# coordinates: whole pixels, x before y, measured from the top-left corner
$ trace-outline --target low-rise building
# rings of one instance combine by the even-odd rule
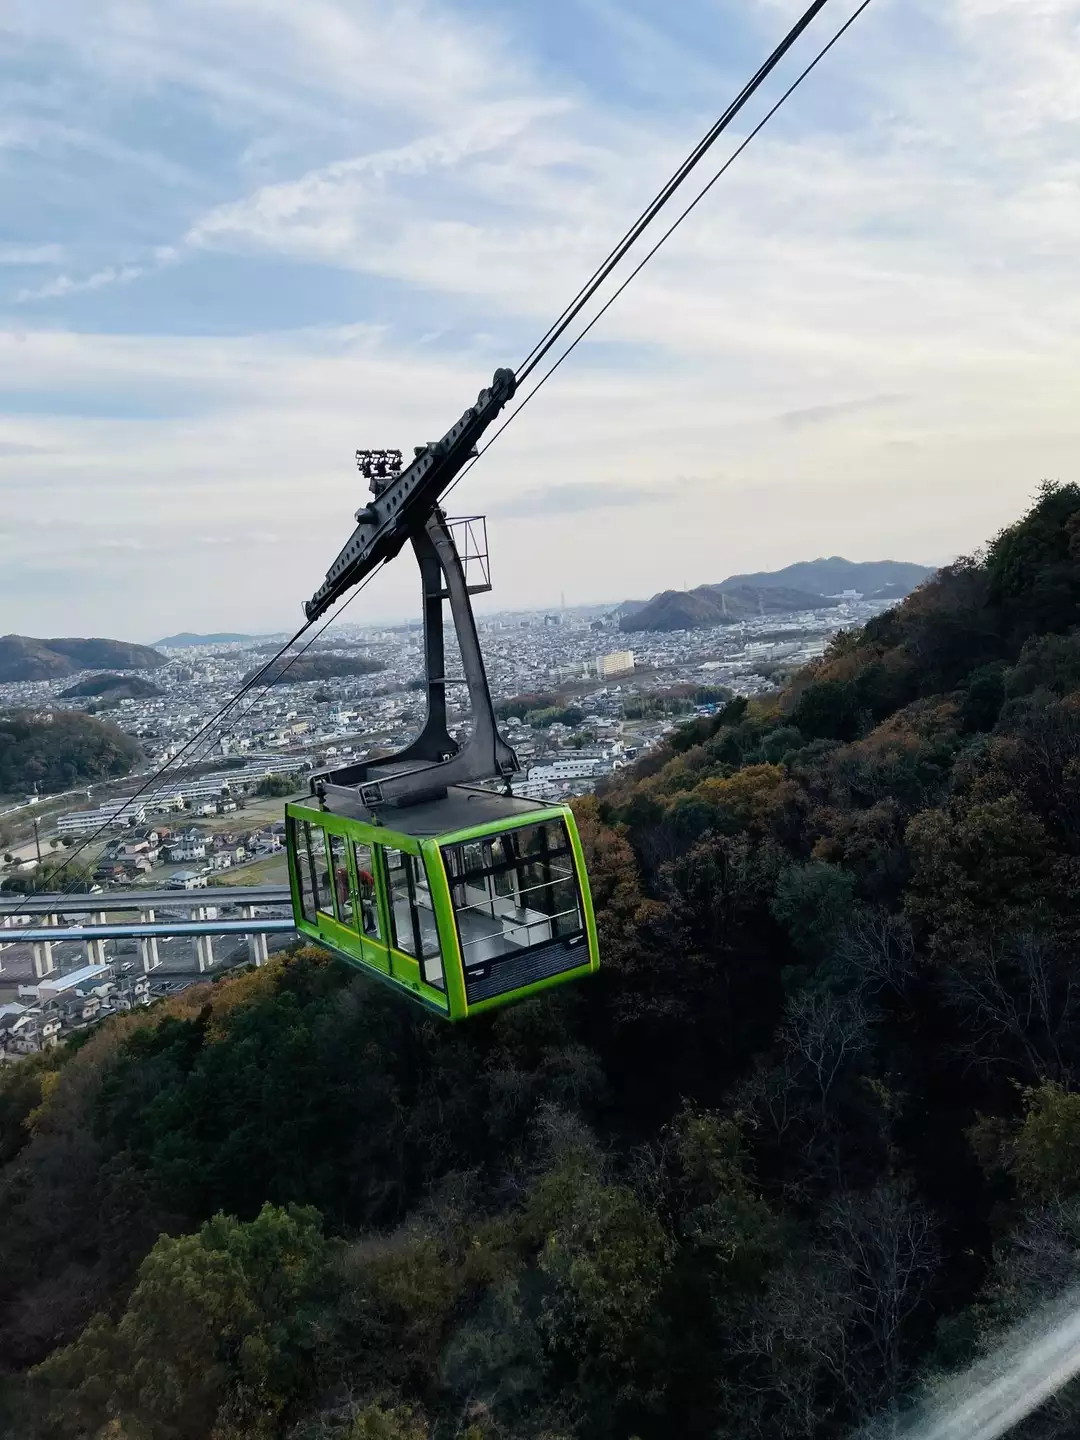
[[[190,871],[177,871],[168,881],[168,889],[187,891],[206,887],[207,879],[205,875]]]
[[[143,824],[146,816],[145,805],[138,803],[131,803],[129,799],[117,799],[103,804],[95,810],[73,812],[59,816],[57,820],[57,831],[60,837],[86,835],[108,827],[125,828]]]

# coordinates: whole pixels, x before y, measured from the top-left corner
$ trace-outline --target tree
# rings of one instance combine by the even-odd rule
[[[793,945],[802,957],[816,961],[827,955],[852,911],[855,878],[839,867],[816,861],[802,865],[791,866],[780,875],[770,909],[773,916],[788,931]]]
[[[830,1408],[859,1422],[898,1404],[908,1379],[906,1340],[910,1329],[926,1300],[938,1266],[940,1251],[937,1226],[932,1214],[900,1185],[886,1182],[865,1195],[841,1193],[827,1206],[811,1247],[772,1275],[743,1346],[748,1356],[764,1360],[773,1398],[779,1403],[784,1435],[817,1435]]]
[[[98,1315],[74,1344],[56,1353],[35,1371],[36,1382],[49,1396],[55,1423],[62,1434],[80,1435],[115,1421],[121,1432],[145,1435],[151,1440],[201,1440],[226,1431],[253,1437],[274,1434],[284,1407],[310,1383],[310,1347],[323,1299],[329,1294],[331,1249],[322,1236],[317,1211],[297,1208],[282,1210],[268,1205],[247,1225],[219,1214],[194,1235],[160,1238],[140,1268],[136,1286],[119,1321]]]
[[[1024,1194],[1044,1202],[1080,1199],[1080,1094],[1066,1090],[1060,1084],[1046,1081],[1024,1091],[1025,1115],[1013,1142],[1014,1151],[1011,1169]]]
[[[142,754],[137,742],[114,725],[77,712],[59,710],[43,716],[35,712],[15,710],[0,714],[0,791],[60,791],[92,781],[128,774]]]
[[[274,798],[282,798],[293,794],[297,787],[295,778],[281,774],[275,773],[264,777],[255,788],[255,795]]]

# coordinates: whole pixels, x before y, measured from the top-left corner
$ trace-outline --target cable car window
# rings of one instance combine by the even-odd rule
[[[368,844],[354,841],[353,845],[358,894],[358,907],[361,933],[373,939],[382,940],[374,874],[374,861],[371,848]]]
[[[333,888],[326,846],[326,834],[319,826],[305,822],[307,847],[311,865],[316,910],[334,918]]]
[[[301,913],[304,919],[311,923],[315,921],[315,886],[311,858],[308,843],[308,823],[290,820],[293,853],[295,858]]]
[[[583,934],[584,921],[568,833],[561,819],[508,831],[499,836],[447,846],[443,850],[466,970],[549,942]]]
[[[296,851],[303,912],[306,918],[315,924],[315,911],[320,911],[332,916],[333,912],[324,834],[320,827],[304,821],[299,824]]]
[[[441,948],[436,919],[425,868],[421,858],[387,847],[385,853],[389,885],[392,943],[401,951],[419,960],[424,980],[440,989],[445,989],[441,961]]]
[[[348,867],[345,837],[330,832],[327,836],[329,847],[333,884],[333,892],[336,909],[336,918],[343,924],[351,925],[353,921],[352,886]]]

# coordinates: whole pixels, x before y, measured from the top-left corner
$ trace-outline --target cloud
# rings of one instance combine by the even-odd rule
[[[45,448],[41,446],[0,439],[0,458],[24,456],[43,453]]]
[[[873,412],[899,404],[909,397],[901,394],[885,394],[786,411],[776,417],[776,423],[786,430],[800,430],[861,413]]]
[[[21,288],[14,296],[15,303],[23,304],[35,301],[60,298],[78,293],[98,290],[113,284],[126,284],[141,277],[145,272],[143,266],[127,265],[118,268],[110,266],[98,271],[83,279],[75,279],[65,273],[35,288]]]
[[[291,254],[309,254],[350,267],[365,268],[372,265],[371,249],[362,243],[393,228],[395,203],[386,193],[391,182],[397,178],[424,179],[436,170],[453,170],[504,148],[528,127],[561,111],[561,103],[509,100],[484,107],[463,126],[418,137],[407,145],[363,155],[313,170],[295,180],[264,186],[245,199],[220,206],[198,219],[183,240],[190,247],[258,245]]]
[[[59,244],[0,244],[0,266],[25,267],[60,264],[63,260],[64,250]]]
[[[495,501],[489,508],[490,514],[501,518],[516,519],[579,514],[604,509],[656,504],[663,498],[663,491],[655,488],[583,481],[573,485],[562,484],[545,489],[526,490],[518,495]]]

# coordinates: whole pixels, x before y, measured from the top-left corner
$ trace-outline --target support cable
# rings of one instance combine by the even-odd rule
[[[444,499],[457,486],[577,347],[645,266],[650,261],[741,155],[870,5],[872,0],[863,1],[844,24],[796,78],[707,183],[624,279],[584,328],[550,366],[459,474],[445,492]]]
[[[729,105],[694,149],[631,226],[518,368],[516,378],[519,384],[528,377],[581,311],[592,296],[682,184],[720,136],[728,127],[824,7],[828,0],[815,0],[743,89]]]

